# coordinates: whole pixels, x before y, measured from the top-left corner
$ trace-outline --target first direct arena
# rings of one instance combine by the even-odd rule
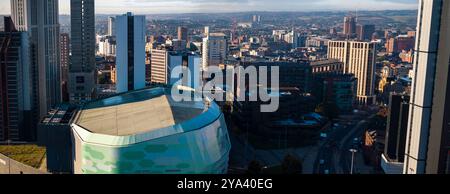
[[[203,101],[177,102],[172,99],[170,89],[166,88],[154,88],[130,92],[86,104],[77,114],[75,120],[71,126],[73,135],[74,173],[79,174],[139,174],[143,173],[160,174],[193,174],[197,173],[204,174],[220,174],[227,173],[229,153],[231,146],[224,117],[216,103],[208,100]]]

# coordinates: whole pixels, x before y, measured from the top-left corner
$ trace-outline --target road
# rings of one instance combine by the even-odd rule
[[[361,154],[360,146],[355,145],[353,139],[357,138],[360,139],[363,135],[365,131],[365,129],[367,129],[368,124],[367,120],[363,120],[358,123],[350,133],[342,141],[338,150],[339,155],[335,157],[338,158],[338,161],[341,171],[342,169],[341,173],[346,174],[350,174],[352,154],[349,149],[355,149],[359,151],[354,155],[356,156],[357,154]],[[357,168],[355,164],[354,170],[355,174],[357,172]]]
[[[329,173],[330,174],[347,174],[350,172],[351,156],[349,149],[353,147],[353,139],[362,137],[363,133],[367,128],[368,120],[376,114],[371,113],[367,114],[356,114],[349,118],[337,122],[338,126],[323,132],[327,133],[327,137],[319,142],[319,145],[309,148],[288,149],[262,150],[255,150],[247,141],[244,135],[237,136],[230,133],[232,148],[230,155],[230,167],[238,169],[246,169],[246,168],[250,161],[255,160],[259,161],[266,166],[273,166],[281,163],[286,153],[292,153],[303,159],[308,158],[305,161],[305,169],[308,173],[319,174]],[[358,172],[357,165],[354,171]],[[360,150],[357,154],[361,154]]]
[[[347,174],[350,172],[351,158],[351,152],[348,150],[354,147],[353,139],[362,137],[366,128],[367,128],[368,120],[375,115],[370,116],[356,115],[353,119],[345,121],[338,122],[338,126],[332,128],[325,132],[327,136],[320,144],[319,152],[315,161],[313,173],[318,174],[323,174],[327,173],[332,174]]]

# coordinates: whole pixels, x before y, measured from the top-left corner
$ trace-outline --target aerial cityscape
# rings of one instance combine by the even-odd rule
[[[244,175],[341,174],[450,174],[450,0],[380,0],[352,1],[320,0],[316,2],[287,0],[228,0],[191,0],[187,2],[151,0],[146,1],[62,0],[12,0],[1,2],[0,17],[0,174],[223,174]]]

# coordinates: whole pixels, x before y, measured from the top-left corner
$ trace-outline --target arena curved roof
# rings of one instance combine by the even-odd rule
[[[92,102],[87,104],[79,110],[72,126],[72,127],[84,141],[112,145],[116,145],[131,144],[176,134],[195,130],[206,126],[217,120],[221,115],[220,108],[213,102],[207,100],[195,101],[175,101],[172,96],[180,94],[172,94],[170,88],[152,88],[142,90],[129,92]]]

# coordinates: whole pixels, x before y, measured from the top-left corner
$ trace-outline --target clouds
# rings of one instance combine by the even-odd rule
[[[207,13],[226,12],[257,11],[311,11],[334,10],[353,10],[357,9],[364,10],[406,9],[417,9],[417,4],[418,0],[96,0],[96,13],[113,13],[118,14],[130,11],[140,14],[181,13],[203,12]],[[60,0],[60,13],[70,13],[70,0]],[[0,0],[0,14],[9,13],[9,1]]]

